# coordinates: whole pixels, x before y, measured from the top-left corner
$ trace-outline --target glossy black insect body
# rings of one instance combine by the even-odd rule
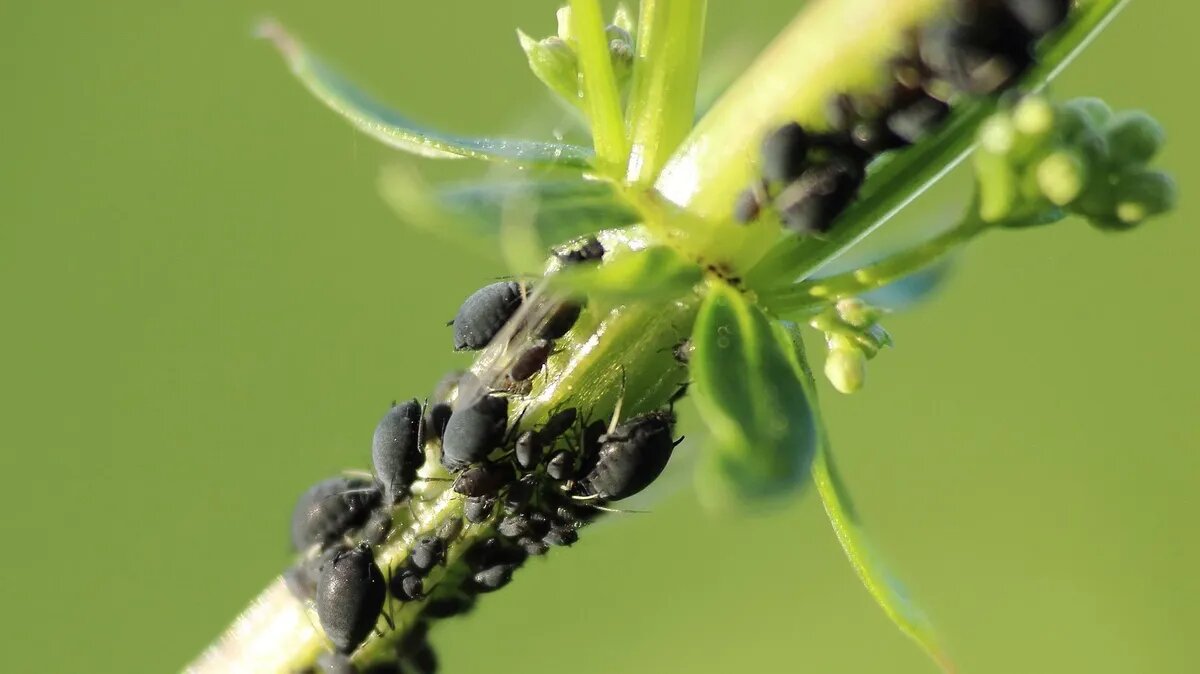
[[[546,554],[551,546],[543,540],[531,536],[527,536],[518,540],[518,544],[525,553],[529,556],[540,556]]]
[[[578,416],[578,408],[566,408],[553,413],[537,432],[538,437],[543,445],[550,445],[570,429],[575,423]]]
[[[765,193],[754,185],[739,192],[735,200],[733,210],[733,220],[740,224],[747,224],[756,220],[761,212],[765,202]]]
[[[1006,4],[1019,21],[1034,35],[1039,37],[1044,35],[1061,25],[1068,15],[1074,0],[1006,0]]]
[[[370,546],[364,543],[354,548],[341,551],[324,565],[319,576],[316,599],[318,618],[327,636],[339,652],[350,653],[361,644],[373,629],[380,615],[387,593],[384,577],[376,563]]]
[[[518,309],[524,300],[524,287],[519,283],[512,281],[504,281],[491,284],[480,289],[467,298],[461,306],[452,322],[454,330],[454,344],[456,350],[479,350],[486,346]]]
[[[546,468],[546,472],[550,479],[557,481],[563,481],[568,479],[573,476],[574,462],[574,458],[572,454],[565,450],[560,450],[553,453],[547,461]]]
[[[664,470],[677,443],[672,436],[674,418],[669,412],[652,412],[629,420],[619,425],[600,439],[601,444],[597,463],[581,481],[585,491],[604,500],[619,500],[636,494],[651,484]]]
[[[424,585],[424,580],[420,574],[411,570],[406,570],[401,573],[392,577],[391,582],[391,590],[393,595],[402,601],[418,601],[425,598]]]
[[[414,674],[436,674],[439,668],[439,662],[435,652],[430,644],[427,642],[420,647],[411,652],[406,658]]]
[[[384,508],[380,508],[373,512],[362,529],[362,535],[364,540],[373,545],[378,545],[384,542],[391,531],[393,524],[393,519],[388,509]]]
[[[510,564],[500,564],[476,572],[472,577],[473,589],[482,593],[491,592],[502,588],[512,580],[513,574],[518,566]]]
[[[1032,65],[1034,60],[1032,48],[1035,37],[1002,3],[962,3],[957,17],[926,31],[922,36],[920,48],[921,58],[935,74],[961,91],[980,95],[994,93],[1014,82]]]
[[[543,340],[551,340],[558,339],[566,335],[578,320],[583,308],[582,304],[572,301],[563,301],[553,308],[534,333],[536,337]]]
[[[445,540],[437,536],[421,536],[414,544],[409,557],[409,566],[420,573],[427,573],[437,565],[445,562],[446,548]]]
[[[525,431],[518,436],[515,445],[514,456],[519,467],[524,470],[532,470],[542,462],[542,439],[539,433],[531,431]]]
[[[474,463],[480,462],[503,442],[508,420],[508,402],[506,398],[493,395],[485,395],[469,407],[456,409],[449,418],[442,438],[442,464],[449,470],[457,472]]]
[[[477,543],[466,552],[465,557],[466,562],[472,571],[477,571],[499,565],[520,565],[526,560],[527,556],[519,547],[514,547],[501,538],[491,537]]]
[[[929,133],[948,116],[950,109],[949,104],[927,95],[921,97],[889,115],[886,121],[887,126],[891,132],[909,144],[916,143]]]
[[[542,539],[545,543],[555,546],[570,546],[577,542],[579,537],[577,530],[572,526],[554,526]]]
[[[311,487],[298,500],[291,519],[291,533],[293,548],[298,551],[304,550],[315,544],[325,546],[345,535],[349,530],[362,524],[380,499],[380,492],[373,482],[365,479],[339,476],[324,480]]]
[[[598,261],[602,259],[605,252],[603,245],[594,237],[590,237],[562,251],[556,251],[555,255],[558,259],[564,265]]]
[[[451,595],[444,597],[438,597],[428,602],[422,615],[435,619],[446,618],[466,614],[475,607],[476,595]]]
[[[490,496],[496,493],[513,478],[511,467],[503,465],[489,464],[484,464],[469,468],[461,473],[455,480],[452,487],[454,491],[465,496],[472,497]]]
[[[848,158],[834,158],[829,162],[809,168],[801,178],[782,191],[776,201],[776,206],[785,227],[798,233],[806,234],[827,232],[837,218],[853,200],[857,194],[863,178],[863,169]]]
[[[483,522],[490,518],[494,511],[496,502],[495,498],[487,496],[466,499],[464,506],[464,517],[469,523],[478,524]]]
[[[452,407],[449,403],[443,402],[440,402],[430,405],[425,415],[425,429],[426,435],[430,438],[439,440],[442,438],[445,428],[452,413]]]
[[[527,515],[523,513],[514,513],[503,518],[497,526],[497,531],[507,538],[514,539],[529,535],[531,530]]]
[[[391,407],[376,426],[372,441],[372,457],[374,473],[383,490],[383,498],[386,504],[398,503],[408,497],[410,487],[416,479],[418,470],[426,459],[422,445],[423,410],[421,403],[413,399]]]
[[[784,125],[774,130],[764,138],[761,148],[761,171],[764,178],[773,183],[787,183],[799,177],[807,166],[810,141],[809,134],[798,124],[793,122]]]
[[[508,374],[512,380],[518,382],[529,380],[544,367],[553,350],[553,342],[546,339],[538,339],[529,344],[514,361]]]

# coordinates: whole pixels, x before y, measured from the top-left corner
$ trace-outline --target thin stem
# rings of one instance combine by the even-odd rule
[[[628,114],[631,142],[627,181],[645,185],[651,183],[670,155],[689,133],[693,120],[707,5],[707,0],[643,0],[641,4]]]
[[[601,172],[613,177],[622,176],[628,153],[618,87],[613,69],[599,3],[595,0],[571,0],[571,29],[576,39],[586,108],[590,120],[597,164]]]
[[[777,315],[800,315],[812,313],[834,301],[863,294],[890,284],[937,263],[988,228],[991,225],[972,215],[959,224],[936,237],[914,247],[852,271],[790,285],[776,290],[765,290],[760,295],[760,301]],[[973,215],[976,211],[973,206],[969,211]]]

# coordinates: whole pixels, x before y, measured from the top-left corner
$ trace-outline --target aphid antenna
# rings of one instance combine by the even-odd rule
[[[613,415],[606,433],[611,434],[616,427],[618,425],[624,402],[626,390],[626,373],[624,367],[620,367],[620,391],[619,396],[614,407]]]
[[[348,469],[341,471],[341,475],[352,478],[368,479],[375,482],[375,475],[369,471],[358,469]]]

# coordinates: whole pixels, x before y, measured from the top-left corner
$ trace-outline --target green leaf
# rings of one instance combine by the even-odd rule
[[[812,464],[812,474],[816,489],[836,534],[854,570],[868,591],[893,623],[906,635],[916,642],[944,672],[955,672],[955,667],[939,643],[932,624],[922,610],[909,598],[905,589],[879,558],[866,538],[857,513],[831,459],[826,433],[822,428]]]
[[[923,193],[961,162],[972,150],[977,127],[997,108],[998,98],[991,97],[972,100],[958,107],[938,132],[914,147],[876,162],[858,199],[841,217],[831,232],[820,238],[787,236],[748,272],[745,282],[752,288],[771,287],[780,283],[808,276],[880,226]],[[1080,3],[1066,28],[1044,41],[1038,53],[1039,63],[1017,87],[1025,91],[1037,91],[1069,64],[1127,4],[1130,0],[1092,0]]]
[[[864,301],[873,306],[890,310],[900,310],[909,308],[929,299],[940,290],[951,275],[953,264],[952,259],[948,258],[930,266],[903,277],[889,284],[860,296]]]
[[[470,158],[511,163],[532,167],[569,167],[581,169],[590,168],[593,154],[590,149],[576,145],[516,139],[466,137],[423,128],[376,101],[310,52],[281,26],[269,20],[259,25],[258,34],[272,42],[287,62],[294,74],[315,96],[361,131],[389,146],[424,157],[447,159]]]
[[[773,323],[738,291],[723,283],[712,283],[700,309],[693,330],[694,351],[690,363],[693,399],[713,438],[706,463],[698,477],[701,493],[710,505],[719,507],[734,502],[751,503],[791,492],[805,484],[818,436],[818,423],[804,382],[808,376],[802,353],[784,327]]]
[[[549,247],[601,230],[631,225],[639,221],[636,212],[618,199],[609,183],[578,180],[541,180],[461,183],[432,189],[409,167],[391,166],[381,172],[379,187],[383,198],[406,222],[446,235],[487,255],[501,254],[515,271],[541,271]]]
[[[600,265],[573,265],[547,277],[547,282],[554,290],[611,302],[626,302],[638,300],[669,300],[690,292],[703,278],[702,270],[694,263],[681,256],[671,247],[653,246],[639,250],[630,250],[614,254],[613,258]]]

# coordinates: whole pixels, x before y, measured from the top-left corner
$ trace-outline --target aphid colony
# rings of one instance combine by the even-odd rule
[[[992,95],[1014,84],[1033,64],[1035,43],[1065,21],[1074,0],[953,0],[949,18],[911,33],[902,52],[889,64],[888,83],[879,93],[868,95],[838,95],[828,103],[826,128],[817,131],[792,122],[773,130],[762,142],[759,163],[760,178],[738,195],[733,206],[733,219],[745,224],[756,220],[765,209],[772,209],[786,229],[801,234],[826,234],[837,219],[855,199],[866,175],[867,164],[884,152],[911,146],[937,127],[950,114],[950,104],[957,95]]]
[[[432,620],[469,612],[478,595],[503,588],[528,558],[578,541],[578,530],[605,509],[604,504],[632,496],[649,486],[664,470],[675,446],[673,413],[665,408],[626,419],[593,419],[577,408],[554,409],[538,426],[522,428],[522,400],[554,351],[555,341],[568,333],[582,313],[582,304],[571,300],[538,298],[521,282],[503,281],[483,287],[465,300],[451,324],[455,350],[501,349],[512,356],[496,360],[500,375],[451,375],[437,388],[432,403],[414,399],[393,405],[378,423],[372,441],[372,475],[336,476],[317,483],[300,497],[292,517],[292,543],[303,558],[285,575],[293,594],[311,605],[332,649],[318,663],[327,672],[359,672],[349,658],[377,627],[380,618],[391,625],[390,603],[422,602],[418,622],[398,645],[394,657],[366,672],[435,672],[438,661],[424,636]],[[445,479],[462,499],[462,515],[442,522],[435,531],[417,532],[406,559],[389,569],[380,569],[372,549],[390,537],[394,516],[401,517],[412,504],[414,484]],[[561,265],[598,261],[605,252],[598,240],[590,239],[556,254]],[[433,455],[450,477],[436,478],[425,464]],[[441,565],[454,568],[429,588],[432,571]],[[463,536],[469,527],[485,527],[485,536]]]

